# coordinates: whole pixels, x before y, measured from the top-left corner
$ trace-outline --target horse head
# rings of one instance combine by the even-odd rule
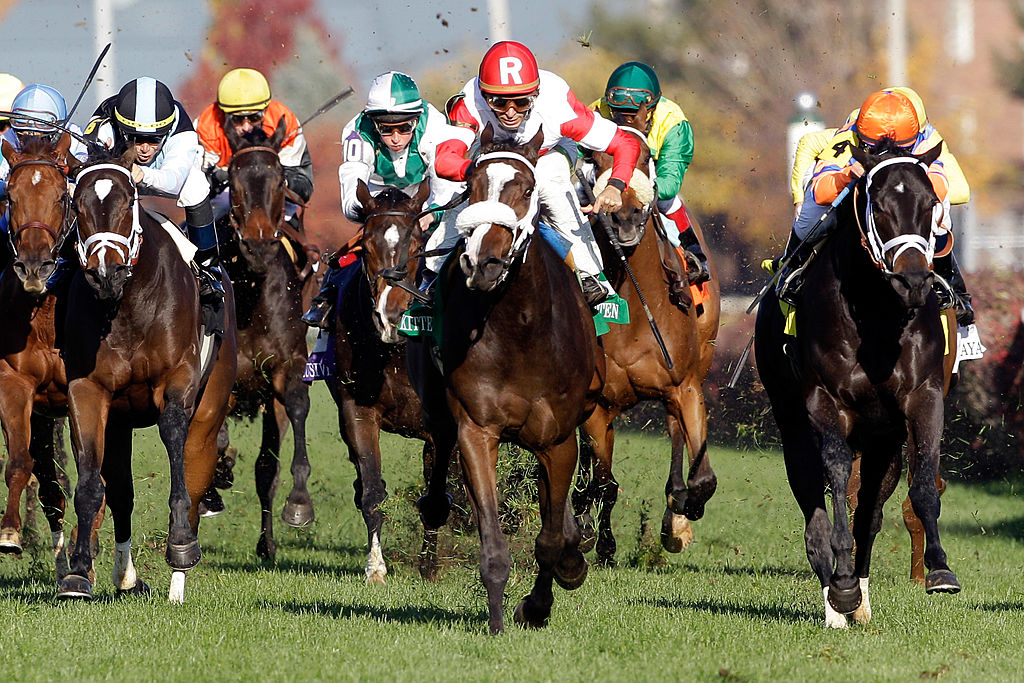
[[[657,197],[652,177],[649,148],[644,134],[637,128],[625,125],[619,125],[622,129],[636,137],[640,143],[640,153],[627,188],[622,194],[622,206],[618,212],[609,215],[618,243],[625,248],[634,247],[641,241],[646,231],[646,226],[651,214],[656,208]],[[594,151],[591,155],[596,167],[597,177],[594,189],[595,196],[600,194],[607,185],[612,170],[613,158],[610,154]]]
[[[928,177],[928,168],[941,153],[941,143],[919,155],[911,154],[884,140],[879,145],[868,150],[853,148],[852,155],[864,168],[864,220],[861,226],[865,245],[871,257],[907,309],[914,310],[924,306],[933,280],[932,264],[936,236],[943,210]]]
[[[430,193],[429,181],[425,180],[418,185],[412,197],[397,188],[387,187],[375,196],[371,196],[368,187],[360,180],[357,186],[357,196],[363,208],[364,222],[361,239],[363,268],[369,281],[373,307],[373,321],[382,341],[395,344],[402,340],[398,333],[398,326],[404,312],[411,304],[411,295],[406,289],[392,285],[396,281],[407,282],[410,288],[415,279],[418,260],[415,255],[422,250],[424,239],[419,224],[418,216]]]
[[[543,140],[542,130],[526,145],[493,141],[493,132],[489,123],[481,135],[480,152],[467,179],[470,194],[467,207],[460,212],[456,220],[456,227],[466,239],[465,250],[459,261],[468,288],[480,291],[491,291],[503,281],[517,255],[524,252],[533,229],[537,213],[537,199],[535,193],[535,166]]]
[[[66,180],[66,167],[71,138],[66,132],[55,144],[45,136],[29,137],[20,153],[5,141],[2,145],[2,152],[10,167],[7,189],[9,200],[10,222],[8,235],[14,258],[12,268],[28,294],[39,298],[47,292],[47,280],[56,267],[55,254],[70,215],[70,197]]]
[[[137,190],[132,180],[130,169],[135,157],[134,148],[130,148],[120,157],[112,157],[76,167],[72,172],[76,183],[73,202],[78,231],[77,251],[86,281],[93,287],[99,299],[106,301],[119,301],[138,257],[142,239]]]

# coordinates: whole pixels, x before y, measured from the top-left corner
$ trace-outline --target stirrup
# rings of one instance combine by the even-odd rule
[[[581,286],[586,303],[592,308],[594,308],[609,298],[610,294],[601,284],[595,276],[589,275],[581,275]]]
[[[685,260],[686,258],[687,276],[690,284],[698,286],[710,280],[710,272],[706,260],[700,258],[695,254],[689,250],[684,250]]]
[[[301,320],[309,326],[322,329],[328,329],[333,306],[327,297],[321,297],[318,295],[311,303],[309,310],[302,315]]]

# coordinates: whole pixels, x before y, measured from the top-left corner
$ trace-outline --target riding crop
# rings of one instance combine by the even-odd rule
[[[104,57],[111,47],[109,42],[101,52],[94,64],[77,98],[65,117],[60,123],[65,126],[71,118],[96,74]]]

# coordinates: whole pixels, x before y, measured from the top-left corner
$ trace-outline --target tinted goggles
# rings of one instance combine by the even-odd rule
[[[606,94],[606,100],[610,107],[627,108],[638,109],[640,106],[653,104],[655,98],[654,93],[645,89],[631,89],[615,87],[608,90]]]
[[[255,126],[260,124],[263,119],[263,112],[253,112],[249,113],[231,114],[230,117],[233,123],[237,125],[241,125],[246,121]]]
[[[146,144],[153,145],[159,145],[164,137],[163,135],[151,134],[130,134],[125,136],[129,144],[136,145]]]
[[[394,133],[405,134],[409,134],[414,130],[417,124],[417,120],[411,120],[398,123],[386,123],[374,121],[374,125],[381,138]]]
[[[503,112],[507,110],[509,106],[512,106],[516,112],[522,113],[528,111],[532,106],[537,96],[533,95],[514,97],[507,97],[499,95],[488,94],[484,94],[484,99],[490,108],[498,112]]]

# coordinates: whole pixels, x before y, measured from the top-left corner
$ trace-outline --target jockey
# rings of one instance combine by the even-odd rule
[[[0,73],[0,111],[10,111],[13,105],[13,100],[24,87],[22,81],[13,75],[5,73]],[[8,116],[4,114],[0,114],[0,135],[10,127],[10,121]]]
[[[438,144],[454,139],[467,148],[473,142],[473,133],[467,129],[450,126],[444,114],[422,99],[416,83],[409,75],[395,71],[389,71],[375,78],[371,83],[365,108],[344,126],[341,137],[342,161],[338,170],[341,204],[345,217],[357,223],[362,221],[362,207],[356,195],[357,183],[362,180],[374,196],[389,185],[411,193],[424,178],[430,181],[431,194],[424,208],[442,206],[450,201],[463,190],[464,185],[439,178],[434,167]],[[331,311],[338,292],[348,282],[333,258],[321,289],[302,318],[308,325],[324,328],[328,326]],[[434,223],[434,214],[427,214],[419,220],[424,231]]]
[[[590,106],[603,116],[621,125],[625,117],[636,113],[642,105],[647,105],[646,127],[641,131],[646,135],[654,168],[659,211],[675,223],[680,241],[676,246],[688,268],[690,283],[698,285],[710,279],[707,258],[691,225],[684,206],[678,195],[683,178],[693,157],[694,147],[692,128],[680,106],[662,95],[658,77],[650,65],[634,61],[621,65],[613,71],[608,80],[604,96]]]
[[[202,149],[190,119],[180,102],[176,101],[165,84],[150,77],[140,77],[125,84],[118,93],[102,102],[95,111],[86,128],[86,134],[119,155],[134,148],[135,157],[130,170],[132,178],[140,194],[173,198],[185,212],[186,235],[198,248],[194,261],[206,271],[207,277],[200,278],[202,298],[223,296],[220,283],[217,238],[214,226],[209,183],[202,170]]]
[[[569,241],[571,254],[580,274],[585,297],[592,307],[615,293],[603,277],[601,256],[583,212],[616,211],[621,207],[621,192],[627,187],[639,154],[639,143],[630,134],[620,130],[611,122],[598,116],[579,101],[566,82],[556,74],[538,69],[535,57],[527,47],[515,41],[501,41],[493,45],[484,55],[478,72],[448,104],[448,115],[454,125],[467,127],[478,136],[489,123],[496,141],[512,140],[519,144],[526,144],[541,130],[543,142],[536,168],[536,185],[541,217]],[[581,208],[570,178],[578,155],[576,142],[589,149],[610,152],[614,160],[610,181],[591,207]],[[459,141],[450,141],[438,147],[437,174],[455,181],[463,181],[472,162],[466,158],[467,147]],[[445,220],[428,242],[428,249],[453,245],[459,239],[453,221]],[[428,259],[427,269],[437,273],[441,258]]]
[[[803,196],[814,201],[800,202],[792,233],[801,241],[827,207],[851,180],[863,174],[863,168],[851,158],[848,146],[872,144],[882,137],[894,137],[916,153],[923,153],[938,144],[944,145],[941,154],[928,172],[937,196],[944,205],[947,224],[950,204],[966,204],[970,198],[969,186],[957,160],[949,150],[942,137],[927,118],[923,102],[914,89],[902,86],[885,89],[872,94],[859,109],[853,111],[843,126],[817,150],[817,161],[810,181],[803,190]],[[974,312],[966,284],[952,253],[949,249],[947,254],[934,258],[934,271],[947,282],[957,296],[957,323],[965,327],[974,321]],[[798,275],[794,278],[783,277],[780,284],[780,297],[793,298],[801,282]],[[821,236],[828,232],[821,229],[812,241],[798,251],[789,270],[794,275],[800,267],[800,263]],[[944,287],[937,285],[936,290],[943,308],[949,308],[954,302]],[[803,144],[808,152],[815,146],[815,139],[804,136],[797,147]],[[787,256],[794,248],[795,240],[791,237],[787,247]],[[791,178],[796,179],[800,162],[799,155]],[[797,195],[797,187],[793,182],[794,199]]]
[[[286,131],[279,153],[287,187],[304,203],[308,202],[314,189],[312,163],[298,118],[282,103],[271,98],[270,86],[261,72],[248,68],[237,68],[225,73],[218,86],[217,100],[206,107],[195,120],[195,126],[204,149],[203,168],[210,178],[214,193],[214,210],[217,220],[227,215],[230,209],[227,187],[228,168],[232,157],[232,152],[224,130],[226,125],[232,125],[238,133],[246,133],[260,125],[268,136],[272,135],[282,117],[285,121]],[[292,220],[298,207],[291,202],[286,202],[285,219]]]

